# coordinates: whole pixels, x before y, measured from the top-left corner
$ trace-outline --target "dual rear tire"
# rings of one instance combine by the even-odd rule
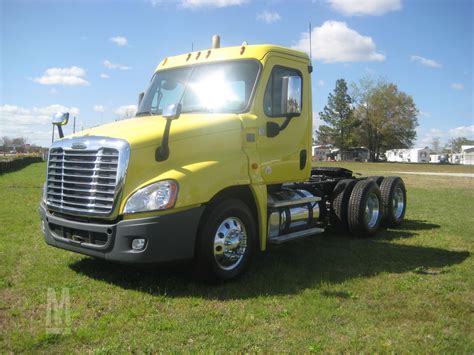
[[[366,237],[374,235],[380,226],[389,227],[394,227],[400,225],[404,219],[406,208],[406,190],[402,179],[398,177],[389,177],[385,178],[375,177],[362,180],[348,179],[339,181],[334,190],[331,200],[331,223],[351,232],[354,235],[358,237]]]

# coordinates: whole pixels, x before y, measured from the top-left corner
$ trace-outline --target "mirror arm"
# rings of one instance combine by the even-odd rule
[[[296,117],[294,116],[289,116],[291,115],[287,116],[285,120],[280,127],[280,131],[282,131],[286,128],[293,117]]]
[[[280,125],[276,123],[272,122],[267,122],[267,137],[272,138],[276,136],[287,127],[291,120],[295,117],[300,116],[300,113],[291,113],[293,114],[288,114],[283,117],[285,117],[285,121]],[[277,127],[275,128],[277,129],[273,128],[278,131],[273,133],[269,135],[269,130],[271,129],[270,125],[273,125]]]
[[[172,119],[168,119],[167,118],[165,127],[161,146],[156,149],[155,154],[155,159],[157,162],[161,162],[167,160],[169,156],[169,145],[168,145],[170,129]]]
[[[57,125],[59,136],[59,138],[63,138],[64,136],[63,130],[61,125]]]

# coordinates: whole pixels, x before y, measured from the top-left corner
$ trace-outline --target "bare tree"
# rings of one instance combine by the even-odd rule
[[[440,151],[440,137],[436,137],[438,136],[432,138],[432,144],[431,148],[434,153],[438,154]]]

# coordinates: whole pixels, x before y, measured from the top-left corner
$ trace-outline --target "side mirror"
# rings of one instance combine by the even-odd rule
[[[182,105],[181,103],[177,103],[179,104],[175,104],[169,105],[164,108],[163,107],[162,116],[168,120],[173,120],[178,119],[181,113]]]
[[[301,89],[302,87],[302,80],[300,76],[286,76],[282,78],[282,93],[281,97],[282,99],[281,106],[282,114],[286,116],[297,116],[301,113],[302,93]]]
[[[269,121],[271,122],[267,122],[266,127],[266,133],[267,137],[272,138],[277,136],[280,132],[280,128],[279,124]]]
[[[69,119],[69,113],[65,112],[66,113],[58,113],[52,116],[53,132],[53,141],[54,139],[54,126],[57,126],[58,128],[59,137],[63,139],[64,135],[62,127],[63,126],[67,124]]]
[[[139,107],[144,97],[145,93],[144,92],[140,92],[142,93],[139,93],[138,98],[138,107]]]
[[[67,124],[69,119],[69,113],[67,112],[63,113],[56,113],[56,114],[52,116],[52,124],[58,126],[62,126]]]

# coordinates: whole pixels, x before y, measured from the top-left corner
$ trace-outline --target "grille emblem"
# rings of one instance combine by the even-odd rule
[[[87,147],[88,146],[84,143],[80,142],[76,142],[72,144],[72,149],[86,149]]]

